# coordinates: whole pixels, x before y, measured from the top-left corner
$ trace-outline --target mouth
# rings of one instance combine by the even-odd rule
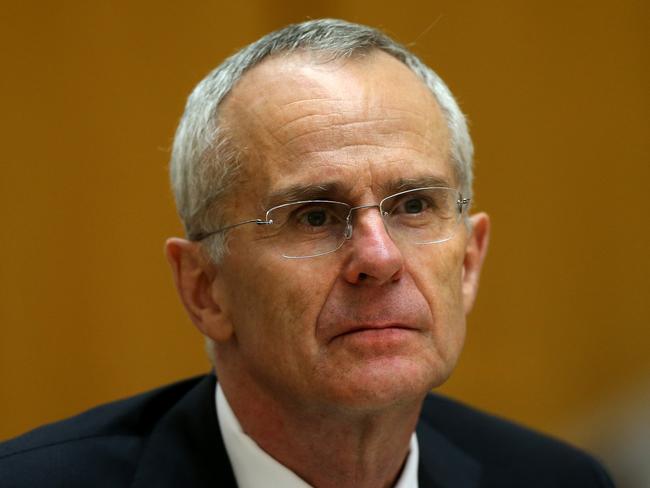
[[[370,338],[385,339],[391,337],[398,337],[410,333],[416,332],[419,330],[415,327],[403,324],[396,323],[394,324],[370,324],[356,325],[348,328],[332,337],[330,341],[334,341],[338,339],[351,338],[358,336],[367,336]]]

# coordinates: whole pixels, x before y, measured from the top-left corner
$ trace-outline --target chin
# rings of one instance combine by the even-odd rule
[[[335,378],[335,383],[330,385],[329,391],[326,395],[335,405],[356,410],[370,410],[383,409],[398,405],[419,404],[430,390],[444,383],[449,376],[453,368],[440,364],[433,368],[428,364],[423,364],[410,358],[400,357],[396,358],[379,358],[375,360],[365,361],[363,365],[357,364]]]

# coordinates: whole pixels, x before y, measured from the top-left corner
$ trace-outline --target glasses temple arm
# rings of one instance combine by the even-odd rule
[[[273,222],[260,219],[252,219],[227,226],[226,226],[210,232],[202,232],[191,234],[187,237],[191,241],[200,241],[205,239],[213,235],[224,232],[233,228],[243,225],[247,224],[254,223],[258,225],[267,225]]]

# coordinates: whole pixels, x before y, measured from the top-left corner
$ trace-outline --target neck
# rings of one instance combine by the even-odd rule
[[[422,399],[379,409],[347,409],[336,406],[307,407],[296,403],[287,404],[271,394],[242,379],[241,375],[231,382],[228,374],[220,375],[220,383],[228,401],[244,432],[256,442],[262,449],[311,485],[318,488],[341,487],[392,487],[399,476],[409,451],[410,439],[419,415]]]

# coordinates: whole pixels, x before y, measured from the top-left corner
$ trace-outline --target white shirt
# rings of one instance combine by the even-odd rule
[[[219,384],[217,382],[216,393],[216,406],[219,425],[226,450],[239,488],[265,488],[269,487],[288,488],[313,488],[287,467],[281,464],[259,447],[253,439],[244,433]],[[416,436],[414,432],[410,441],[410,451],[401,474],[394,488],[418,488],[417,472],[418,468],[419,450]]]

